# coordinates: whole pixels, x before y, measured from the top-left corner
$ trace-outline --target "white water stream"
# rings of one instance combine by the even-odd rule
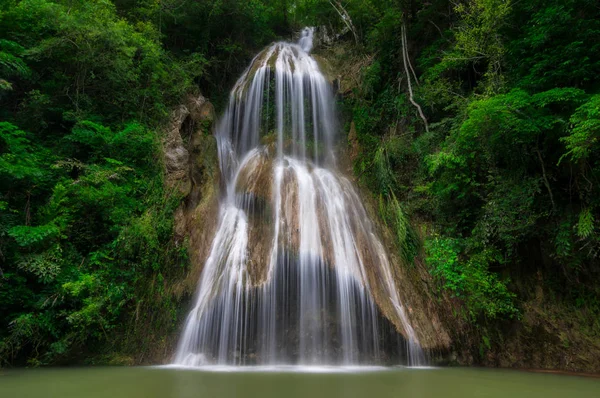
[[[202,273],[195,304],[186,321],[174,362],[183,366],[220,365],[344,365],[381,364],[394,360],[385,348],[395,344],[399,354],[396,359],[406,365],[422,365],[423,355],[399,297],[387,255],[352,184],[336,171],[334,149],[337,125],[332,88],[311,56],[313,29],[306,28],[298,44],[278,42],[257,55],[231,92],[229,107],[217,125],[220,164],[226,189],[221,202],[218,229]],[[374,299],[375,288],[388,305],[403,333],[391,332]]]

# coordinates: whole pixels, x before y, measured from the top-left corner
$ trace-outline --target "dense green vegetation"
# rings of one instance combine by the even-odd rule
[[[542,282],[550,298],[586,315],[593,333],[600,331],[600,296],[599,287],[600,215],[600,9],[594,0],[429,0],[207,0],[193,1],[179,0],[0,0],[0,364],[50,364],[98,354],[147,314],[168,313],[172,328],[178,311],[163,285],[187,266],[185,247],[174,243],[172,214],[181,199],[163,186],[159,131],[172,107],[194,86],[218,100],[258,48],[306,24],[329,27],[350,50],[346,56],[369,60],[352,90],[341,94],[341,107],[347,122],[355,124],[360,149],[354,171],[379,200],[382,219],[396,232],[405,260],[421,253],[440,290],[461,301],[463,318],[482,329],[522,317],[521,304],[533,296],[533,284]]]
[[[185,247],[173,241],[173,212],[180,200],[177,193],[164,190],[158,131],[171,109],[195,83],[206,87],[209,95],[223,85],[246,64],[254,49],[265,44],[286,27],[276,2],[272,5],[256,1],[201,2],[101,1],[2,0],[0,10],[0,366],[10,363],[49,364],[97,353],[102,347],[135,327],[134,323],[150,318],[149,327],[157,327],[154,312],[166,313],[173,327],[178,309],[164,292],[164,281],[187,267]]]
[[[530,282],[540,283],[553,300],[583,314],[591,322],[592,336],[599,332],[600,294],[598,287],[600,236],[596,223],[600,215],[598,206],[600,95],[600,7],[592,0],[511,1],[507,0],[435,1],[341,1],[353,21],[359,42],[354,51],[357,61],[363,53],[373,57],[361,75],[359,85],[343,95],[347,119],[354,121],[362,151],[355,165],[356,172],[381,201],[384,219],[398,200],[417,228],[422,230],[427,266],[442,290],[463,302],[463,317],[484,330],[492,324],[521,317],[521,303],[534,295]],[[316,18],[334,19],[327,1],[314,1],[326,15],[317,12]],[[415,73],[403,61],[404,46]],[[423,109],[423,118],[409,98],[412,89],[415,103]],[[402,35],[405,28],[407,39],[403,47]],[[406,228],[399,228],[399,235],[406,235]]]

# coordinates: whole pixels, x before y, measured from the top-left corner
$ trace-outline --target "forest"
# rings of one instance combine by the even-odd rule
[[[232,85],[258,51],[275,40],[293,40],[305,25],[328,31],[331,38],[314,53],[347,66],[337,97],[343,141],[353,131],[356,150],[351,163],[356,181],[377,201],[380,220],[396,234],[399,254],[415,267],[424,267],[432,278],[434,293],[453,302],[453,316],[470,329],[475,363],[486,363],[486,352],[497,349],[517,325],[547,324],[557,332],[559,347],[600,347],[600,15],[599,2],[589,0],[0,0],[0,366],[127,363],[126,356],[158,341],[141,335],[152,329],[156,335],[173,333],[182,321],[181,298],[167,287],[190,268],[186,243],[174,239],[174,212],[183,198],[165,185],[161,134],[172,110],[189,93],[203,93],[222,112]]]

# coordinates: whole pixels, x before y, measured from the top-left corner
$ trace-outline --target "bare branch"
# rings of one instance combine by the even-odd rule
[[[408,65],[412,74],[417,85],[420,85],[419,81],[413,68],[412,64],[408,55],[408,47],[407,36],[405,26],[403,23],[403,28],[404,28],[403,32],[402,37],[401,36],[403,46],[406,50],[406,57]]]
[[[546,186],[551,201],[553,212],[555,212],[556,208],[554,200],[553,195],[549,181],[547,177],[546,171],[543,159],[540,150],[536,147],[536,151],[542,169],[544,185]]]
[[[330,0],[329,2],[339,15],[347,27],[352,33],[355,39],[357,45],[359,41],[358,36],[356,30],[348,13],[339,1],[335,1]]]
[[[419,104],[414,100],[412,87],[411,78],[408,65],[410,63],[409,60],[407,48],[406,31],[405,25],[406,24],[402,23],[402,28],[401,32],[402,36],[402,48],[403,60],[405,71],[407,78],[409,93],[409,99],[412,104],[417,108],[419,114],[425,125],[426,132],[429,132],[429,128],[427,120]],[[414,70],[413,73],[414,76]]]

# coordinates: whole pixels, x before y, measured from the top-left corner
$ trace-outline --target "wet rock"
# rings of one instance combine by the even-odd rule
[[[184,103],[172,112],[163,143],[165,170],[165,179],[167,187],[176,191],[183,199],[174,214],[174,231],[176,240],[181,244],[186,240],[192,265],[189,275],[181,285],[177,287],[179,294],[193,294],[203,265],[208,254],[217,223],[219,188],[220,173],[216,140],[213,134],[213,125],[215,118],[215,111],[211,102],[201,95],[188,95]]]
[[[166,180],[167,186],[177,189],[184,196],[189,193],[191,186],[188,174],[189,166],[189,153],[184,143],[181,133],[184,122],[190,113],[186,106],[181,105],[172,113],[164,143],[164,155],[166,171]]]
[[[244,165],[239,172],[236,182],[236,193],[262,199],[264,201],[269,201],[272,195],[273,173],[273,160],[266,150],[260,150],[255,153]]]
[[[187,99],[187,107],[190,111],[190,115],[194,121],[202,123],[206,122],[211,123],[215,120],[215,112],[213,104],[201,95],[195,96],[189,95]]]

